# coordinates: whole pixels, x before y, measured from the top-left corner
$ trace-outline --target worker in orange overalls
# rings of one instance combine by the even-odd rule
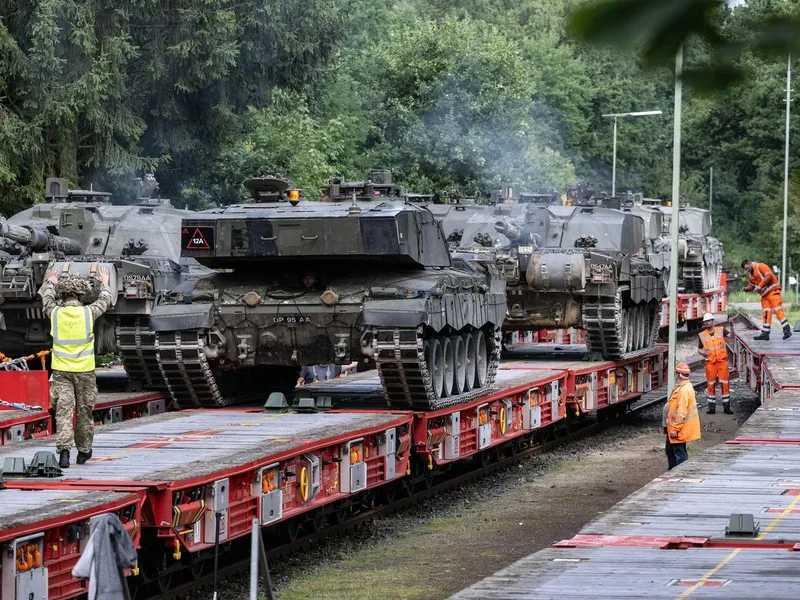
[[[703,318],[703,324],[705,328],[698,336],[698,348],[701,355],[705,357],[706,362],[705,367],[707,388],[707,414],[715,414],[716,402],[716,386],[718,382],[721,388],[723,409],[725,414],[733,414],[730,404],[728,353],[725,338],[729,336],[728,330],[721,326],[715,326],[714,318],[711,313],[706,313]]]
[[[767,264],[761,263],[756,263],[744,258],[741,264],[749,274],[749,284],[742,290],[746,292],[756,291],[761,295],[762,317],[762,329],[760,334],[753,339],[758,340],[768,340],[770,334],[773,309],[780,322],[783,329],[783,340],[788,339],[792,334],[791,328],[782,307],[781,287],[775,275]]]
[[[676,378],[676,384],[664,409],[664,431],[667,435],[666,440],[666,451],[669,471],[688,459],[687,443],[701,438],[700,423],[696,402],[694,388],[689,378],[690,374],[690,369],[687,363],[678,363],[675,368]]]

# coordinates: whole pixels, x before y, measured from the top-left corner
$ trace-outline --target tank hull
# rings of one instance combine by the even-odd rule
[[[367,269],[359,276],[350,275],[330,276],[324,288],[295,288],[233,273],[219,273],[197,281],[195,296],[205,295],[187,304],[172,305],[168,314],[159,306],[150,317],[150,326],[162,335],[175,330],[174,319],[188,317],[194,310],[212,315],[204,332],[203,353],[211,377],[204,377],[201,386],[217,387],[215,404],[242,401],[215,381],[227,373],[263,367],[285,367],[295,372],[302,365],[333,363],[342,365],[364,360],[381,362],[381,340],[391,331],[413,332],[415,348],[417,331],[422,331],[422,338],[462,336],[482,329],[493,338],[505,314],[506,306],[502,279],[495,275],[493,287],[485,285],[485,277],[453,269],[388,272]],[[400,394],[408,406],[429,408],[429,401],[444,406],[443,398],[421,398],[419,393],[389,390],[395,405]],[[451,403],[460,394],[445,395]],[[209,392],[197,392],[198,399]]]

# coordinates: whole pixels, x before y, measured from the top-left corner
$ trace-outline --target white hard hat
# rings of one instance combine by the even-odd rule
[[[703,322],[712,321],[714,321],[714,317],[712,313],[705,313],[703,317]]]

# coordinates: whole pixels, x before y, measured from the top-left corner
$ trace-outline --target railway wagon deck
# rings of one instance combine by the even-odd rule
[[[88,581],[73,579],[71,572],[88,542],[92,518],[112,512],[119,517],[137,547],[140,541],[141,510],[145,497],[144,491],[111,492],[61,489],[36,490],[0,489],[0,546],[4,550],[0,556],[0,598],[68,598],[87,593]]]
[[[45,513],[37,521],[35,512],[44,504],[58,505],[60,523],[85,529],[90,524],[81,504],[52,499],[46,494],[81,494],[100,511],[106,499],[116,501],[142,494],[135,523],[143,538],[141,578],[149,582],[195,561],[206,561],[219,528],[219,541],[226,543],[249,534],[253,517],[264,527],[280,526],[288,531],[293,523],[316,523],[320,519],[339,519],[345,511],[375,500],[394,484],[400,485],[481,453],[519,448],[519,444],[535,442],[539,433],[568,422],[576,403],[574,386],[592,387],[608,406],[617,402],[620,407],[664,381],[664,349],[658,349],[623,364],[583,361],[511,363],[498,374],[498,389],[473,401],[429,412],[399,411],[356,408],[301,413],[284,410],[227,409],[168,412],[105,425],[96,431],[93,457],[84,465],[73,465],[56,478],[7,477],[0,500],[19,494],[33,519],[24,534],[61,535]],[[0,462],[9,457],[30,459],[38,451],[53,451],[53,439],[32,439],[0,448]],[[327,382],[326,387],[373,394],[379,381],[368,374]],[[70,598],[80,586],[63,567],[57,580],[50,574],[50,598]],[[21,543],[15,529],[0,521],[0,546]],[[11,570],[3,568],[0,578],[6,585]],[[71,560],[77,560],[81,544],[72,547]],[[148,396],[139,396],[129,404],[141,406]],[[17,588],[8,598],[28,597]],[[126,402],[124,395],[109,400]]]

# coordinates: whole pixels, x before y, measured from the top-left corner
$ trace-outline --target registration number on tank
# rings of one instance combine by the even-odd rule
[[[306,316],[277,316],[273,318],[274,324],[284,324],[289,325],[311,323],[311,318]]]

